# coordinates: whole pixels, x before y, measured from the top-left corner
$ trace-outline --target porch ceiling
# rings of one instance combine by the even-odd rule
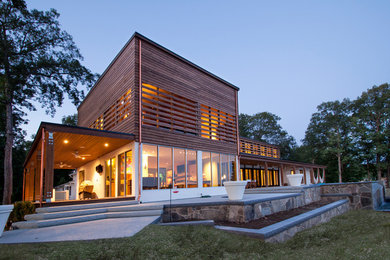
[[[54,169],[72,169],[77,168],[87,163],[100,157],[105,154],[115,150],[131,142],[131,140],[125,139],[121,139],[77,134],[57,132],[54,132],[53,136],[54,138]]]
[[[24,167],[26,167],[30,160],[35,160],[40,153],[42,141],[42,134],[44,129],[45,135],[45,143],[48,142],[49,133],[53,133],[53,143],[54,169],[75,169],[91,161],[100,157],[105,154],[117,149],[124,145],[131,143],[135,138],[133,134],[109,131],[93,129],[84,127],[64,125],[52,123],[42,122],[36,135],[31,148],[25,160]],[[45,161],[46,162],[47,151],[44,151]]]

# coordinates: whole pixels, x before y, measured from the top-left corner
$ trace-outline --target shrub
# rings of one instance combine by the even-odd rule
[[[20,202],[15,202],[13,211],[12,211],[10,215],[9,220],[11,223],[20,221],[24,221],[24,216],[26,215],[35,213],[35,208],[34,204],[28,201],[18,201]]]

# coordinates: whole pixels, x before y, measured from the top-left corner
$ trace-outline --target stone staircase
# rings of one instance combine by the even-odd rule
[[[136,201],[122,201],[118,202],[111,202],[87,204],[74,205],[50,207],[37,208],[36,213],[24,216],[26,221],[17,222],[12,224],[12,229],[27,229],[54,226],[77,223],[110,218],[127,218],[151,216],[161,216],[163,208],[163,205],[155,204],[140,204]]]

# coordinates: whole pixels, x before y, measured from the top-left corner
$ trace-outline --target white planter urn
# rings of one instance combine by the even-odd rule
[[[301,186],[302,181],[303,177],[303,174],[288,174],[287,177],[288,182],[290,186]]]
[[[242,200],[243,198],[244,193],[246,185],[247,185],[247,181],[225,181],[224,184],[224,186],[228,195],[229,200]]]
[[[0,205],[0,237],[1,237],[6,224],[9,216],[14,207],[14,205]]]

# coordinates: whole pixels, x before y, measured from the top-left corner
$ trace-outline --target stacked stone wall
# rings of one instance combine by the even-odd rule
[[[330,196],[334,195],[333,200],[343,198],[349,198],[350,202],[351,209],[376,209],[381,206],[384,200],[384,188],[382,183],[378,182],[357,182],[355,183],[341,183],[325,184],[321,185],[321,194],[324,196]],[[333,199],[330,197],[326,197],[330,200]]]

